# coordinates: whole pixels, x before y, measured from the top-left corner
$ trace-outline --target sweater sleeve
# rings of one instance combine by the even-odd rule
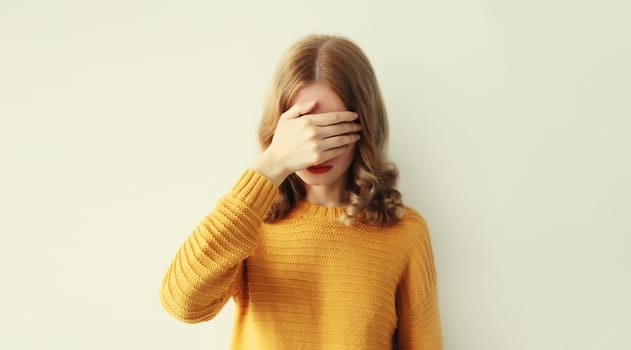
[[[160,301],[165,310],[177,319],[189,323],[195,323],[212,319],[232,296],[240,290],[244,260],[253,253],[258,243],[263,218],[278,192],[278,188],[266,177],[251,169],[246,169],[227,194],[221,197],[212,211],[206,215],[180,247],[166,272],[161,284]]]
[[[396,300],[398,320],[396,338],[398,349],[433,350],[443,350],[443,341],[437,289],[437,275],[434,262],[433,252],[428,227],[425,221],[420,215],[416,214],[417,222],[421,225],[415,225],[416,229],[413,236],[406,266],[402,274],[396,293]]]

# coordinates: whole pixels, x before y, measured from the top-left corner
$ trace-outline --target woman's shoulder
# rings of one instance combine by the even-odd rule
[[[422,226],[426,229],[428,225],[424,216],[417,210],[409,205],[404,203],[404,213],[402,219],[401,217],[401,222],[409,225],[418,226]]]
[[[400,232],[406,245],[407,255],[412,256],[429,256],[433,255],[432,250],[432,240],[429,226],[423,214],[414,208],[404,204],[405,212],[400,222],[401,226]]]
[[[420,241],[426,241],[430,239],[430,231],[428,223],[424,215],[418,210],[404,203],[404,213],[401,219],[393,227],[399,234],[403,236],[408,243]]]

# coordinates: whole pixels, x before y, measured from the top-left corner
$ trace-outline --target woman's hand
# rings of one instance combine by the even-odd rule
[[[313,114],[306,114],[315,107],[316,101],[308,102],[294,105],[280,116],[271,144],[259,157],[252,168],[266,176],[278,187],[287,176],[299,170],[315,165],[323,163],[341,154],[354,142],[360,140],[357,131],[361,130],[361,125],[353,122],[358,116],[355,112],[343,111]]]

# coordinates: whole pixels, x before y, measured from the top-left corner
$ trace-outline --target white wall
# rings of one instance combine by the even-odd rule
[[[3,1],[0,5],[0,274],[0,349],[227,349],[232,326],[233,307],[230,303],[213,322],[195,325],[180,324],[161,309],[158,296],[161,279],[177,248],[258,152],[255,134],[267,86],[280,55],[293,41],[311,32],[347,35],[365,50],[376,70],[391,117],[391,156],[400,166],[403,197],[429,221],[440,280],[440,298],[446,349],[630,349],[628,333],[631,321],[630,243],[631,167],[629,160],[631,29],[628,19],[631,7],[627,1],[412,1],[406,2],[268,1],[255,3],[135,1]]]

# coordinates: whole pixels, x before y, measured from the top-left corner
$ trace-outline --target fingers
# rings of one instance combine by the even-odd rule
[[[316,101],[314,100],[303,103],[299,103],[292,105],[288,110],[281,114],[279,120],[282,120],[296,118],[311,111],[316,105]]]
[[[335,136],[324,139],[320,141],[320,146],[324,153],[331,150],[338,148],[342,148],[345,146],[350,145],[355,142],[357,142],[360,138],[360,134],[348,134],[346,135]]]
[[[362,128],[360,124],[351,122],[344,122],[342,123],[334,124],[321,127],[318,127],[318,135],[322,138],[326,138],[338,135],[346,134],[360,131]]]
[[[311,114],[307,116],[314,124],[320,126],[325,126],[345,122],[349,122],[354,120],[358,118],[358,114],[354,112],[350,111],[335,111],[337,112],[321,113],[315,114]]]
[[[347,151],[348,147],[351,147],[352,144],[345,144],[344,146],[329,149],[323,152],[322,153],[322,159],[319,164],[324,163],[331,159],[332,159],[342,154]]]

